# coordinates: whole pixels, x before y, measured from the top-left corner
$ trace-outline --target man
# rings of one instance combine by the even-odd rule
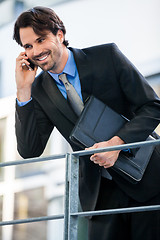
[[[68,43],[65,39],[66,30],[62,22],[56,14],[51,9],[42,7],[36,7],[21,14],[15,23],[14,34],[14,38],[20,45],[24,47],[24,52],[20,53],[16,60],[16,75],[17,91],[16,114],[16,133],[19,153],[25,158],[40,156],[44,149],[51,133],[55,126],[70,144],[74,150],[82,150],[70,141],[69,136],[78,118],[67,99],[67,94],[63,83],[59,80],[59,76],[63,73],[67,74],[68,80],[72,83],[83,102],[85,104],[89,96],[93,95],[130,120],[116,135],[108,141],[97,143],[91,148],[105,147],[145,140],[153,131],[159,123],[160,119],[160,100],[141,74],[120,51],[115,44],[109,44],[83,49],[67,48]],[[160,204],[160,188],[159,184],[160,180],[160,148],[156,147],[142,180],[136,184],[131,184],[120,177],[114,172],[110,171],[111,176],[102,177],[102,169],[112,167],[117,159],[120,151],[93,154],[90,158],[87,156],[80,159],[80,182],[79,191],[80,199],[83,210],[106,209],[135,206]],[[89,240],[95,240],[99,239],[104,240],[127,240],[131,239],[136,240],[156,240],[160,239],[160,216],[159,211],[153,212],[100,216],[89,218]],[[41,74],[35,78],[38,66],[43,70]],[[29,58],[35,65],[34,71],[30,69]]]

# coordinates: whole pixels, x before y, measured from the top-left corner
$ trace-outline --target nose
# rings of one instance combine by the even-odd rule
[[[42,52],[40,47],[36,45],[34,47],[33,45],[32,54],[33,59],[36,55],[37,56]]]

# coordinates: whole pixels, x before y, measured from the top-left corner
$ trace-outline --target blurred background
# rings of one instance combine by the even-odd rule
[[[159,15],[160,4],[160,0],[120,0],[49,0],[0,0],[0,162],[11,161],[21,159],[16,150],[16,144],[14,124],[15,100],[16,93],[15,80],[15,60],[22,49],[12,40],[14,23],[18,15],[25,10],[37,6],[47,6],[53,8],[63,21],[67,31],[66,37],[72,47],[81,48],[106,43],[115,42],[123,53],[127,56],[145,77],[155,90],[160,97],[160,13]],[[40,163],[1,168],[0,171],[0,221],[5,221],[15,219],[36,217],[63,213],[65,159],[44,163]],[[0,227],[0,240],[63,240],[63,220]],[[70,147],[55,129],[49,141],[43,156],[48,155],[64,153],[71,151]]]

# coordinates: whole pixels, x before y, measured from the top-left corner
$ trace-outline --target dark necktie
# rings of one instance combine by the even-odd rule
[[[73,86],[68,80],[66,76],[66,74],[63,74],[59,75],[59,78],[63,83],[65,87],[67,94],[68,99],[72,108],[77,115],[77,116],[81,116],[80,115],[84,107],[84,105],[80,97],[77,92]]]

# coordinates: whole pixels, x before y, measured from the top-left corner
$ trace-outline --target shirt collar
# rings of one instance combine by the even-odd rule
[[[68,59],[66,64],[62,72],[62,73],[58,74],[52,73],[49,71],[48,72],[59,84],[60,82],[58,76],[63,73],[66,73],[66,74],[71,76],[74,77],[75,77],[76,71],[76,66],[75,61],[73,55],[73,53],[68,49],[67,48],[68,52]]]

